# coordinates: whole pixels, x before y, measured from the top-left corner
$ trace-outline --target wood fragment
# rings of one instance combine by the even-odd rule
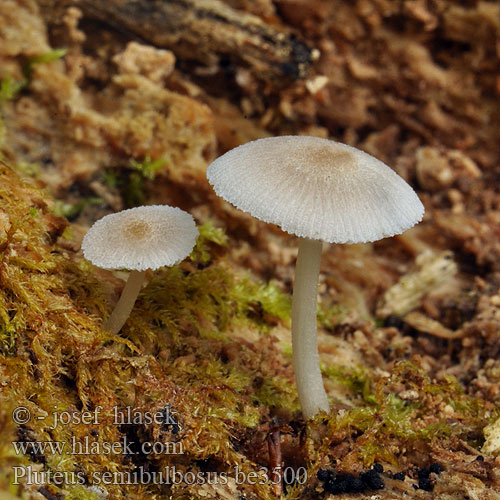
[[[440,322],[428,317],[416,310],[405,315],[404,320],[407,324],[419,331],[441,338],[450,340],[464,337],[466,333],[463,329],[455,331],[451,330],[440,323]]]
[[[171,49],[179,59],[194,60],[209,67],[220,67],[231,62],[250,67],[254,76],[261,80],[285,83],[304,76],[313,59],[313,51],[303,42],[287,31],[282,31],[264,22],[257,16],[233,9],[218,0],[111,0],[104,2],[97,0],[80,0],[79,5],[87,14],[138,35],[157,46]]]
[[[281,437],[280,428],[276,419],[273,420],[274,425],[271,428],[267,438],[269,457],[270,480],[273,484],[273,489],[276,496],[280,498],[282,491],[282,468]]]
[[[425,295],[436,289],[448,280],[455,276],[458,271],[457,265],[453,259],[453,253],[450,251],[445,251],[438,254],[431,251],[427,251],[419,255],[416,259],[416,270],[405,275],[394,285],[386,291],[381,302],[377,308],[377,315],[381,317],[386,317],[390,315],[403,316],[410,312],[418,306]]]
[[[57,500],[58,497],[57,497],[48,491],[48,489],[44,487],[40,487],[38,490],[39,493],[49,500]]]

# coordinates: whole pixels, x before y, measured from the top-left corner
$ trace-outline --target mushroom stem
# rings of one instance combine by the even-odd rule
[[[110,316],[104,324],[103,328],[114,334],[119,332],[128,318],[132,310],[140,290],[144,282],[146,271],[142,271],[132,270],[126,283],[119,300]]]
[[[312,417],[320,410],[329,411],[329,406],[320,371],[317,338],[317,291],[322,245],[322,241],[305,238],[299,238],[298,253],[296,266],[292,308],[292,340],[293,362],[296,383],[303,414],[306,419]]]

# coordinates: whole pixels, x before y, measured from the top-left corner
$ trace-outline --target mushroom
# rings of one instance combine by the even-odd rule
[[[179,208],[164,205],[138,207],[105,216],[93,224],[83,238],[82,247],[84,257],[99,267],[107,269],[126,269],[131,271],[120,298],[111,315],[105,323],[103,327],[114,334],[119,332],[129,316],[145,278],[147,269],[154,270],[162,266],[171,266],[183,260],[193,249],[198,233],[193,217]]]
[[[317,290],[322,243],[355,243],[368,242],[401,233],[422,219],[424,208],[413,189],[389,167],[375,158],[353,147],[322,138],[302,136],[281,136],[261,139],[236,147],[218,158],[207,167],[207,178],[218,196],[265,222],[277,224],[285,231],[299,237],[292,307],[292,341],[293,363],[298,394],[304,417],[309,418],[321,410],[330,411],[320,372],[316,330]]]

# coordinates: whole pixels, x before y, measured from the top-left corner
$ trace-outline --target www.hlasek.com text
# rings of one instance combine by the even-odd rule
[[[77,440],[74,436],[68,441],[16,441],[12,442],[16,454],[45,455],[45,454],[60,455],[67,453],[71,455],[168,455],[180,455],[184,454],[184,450],[182,442],[172,441],[152,441],[138,442],[130,441],[125,435],[121,440],[108,442],[96,440],[86,435],[82,440]]]
[[[289,484],[297,483],[304,484],[307,480],[307,471],[303,466],[296,469],[289,467],[284,468],[278,467],[271,470],[263,466],[256,471],[243,471],[236,465],[231,472],[178,471],[175,466],[167,466],[163,470],[155,472],[146,471],[141,468],[133,471],[116,472],[104,471],[94,472],[88,475],[81,471],[76,472],[58,471],[43,471],[33,470],[32,466],[13,466],[14,479],[13,484],[43,485],[50,484],[61,486],[74,484],[98,486],[115,485],[134,485],[145,484],[176,485],[180,484],[191,485],[202,485],[206,484],[215,485],[226,485],[232,480],[236,485],[241,484],[259,485],[284,483]]]

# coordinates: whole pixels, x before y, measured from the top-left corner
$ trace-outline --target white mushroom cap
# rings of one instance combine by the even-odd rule
[[[163,205],[137,207],[106,216],[97,221],[87,232],[82,242],[83,255],[94,264],[102,268],[111,269],[123,269],[143,271],[147,269],[156,269],[162,266],[171,266],[184,259],[193,249],[198,233],[193,217],[179,208]]]
[[[207,177],[217,194],[240,209],[263,221],[279,225],[285,231],[299,236],[334,243],[356,243],[372,241],[401,233],[421,220],[424,212],[424,207],[411,187],[389,167],[375,158],[353,147],[322,138],[303,136],[282,136],[256,140],[232,149],[211,163],[207,170]]]

